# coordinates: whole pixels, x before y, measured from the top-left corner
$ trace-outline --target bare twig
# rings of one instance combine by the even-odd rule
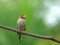
[[[35,34],[23,31],[22,31],[19,33],[26,35],[34,37],[39,38],[50,40],[54,41],[55,42],[60,43],[60,40],[52,37],[53,36],[46,36]],[[17,29],[14,29],[6,26],[0,25],[0,29],[1,28],[11,31],[16,32],[18,32]]]

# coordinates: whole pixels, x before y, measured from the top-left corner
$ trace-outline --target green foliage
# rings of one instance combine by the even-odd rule
[[[43,4],[44,3],[44,0],[0,0],[0,23],[1,25],[6,25],[6,26],[9,26],[9,27],[16,28],[16,23],[19,15],[22,14],[22,13],[26,15],[26,30],[27,32],[32,32],[32,33],[41,34],[41,35],[54,35],[55,37],[59,38],[59,33],[58,33],[60,28],[59,27],[60,27],[58,23],[57,27],[56,26],[52,28],[49,27],[44,23],[43,18],[41,16],[45,16],[45,13],[46,13],[47,9]],[[0,45],[59,45],[58,43],[52,41],[49,41],[49,40],[38,39],[34,37],[31,37],[26,35],[22,35],[22,42],[21,43],[18,41],[18,35],[15,32],[7,31],[8,30],[0,29]],[[40,15],[40,18],[39,19],[35,17],[34,17],[35,15]],[[39,13],[36,13],[38,11]],[[52,32],[53,29],[53,32]],[[58,30],[57,29],[58,29]],[[55,32],[54,31],[55,31]],[[53,33],[54,32],[54,33]],[[56,34],[56,35],[55,35]]]

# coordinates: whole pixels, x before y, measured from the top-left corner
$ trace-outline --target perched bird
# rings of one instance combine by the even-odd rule
[[[20,15],[17,21],[17,30],[20,32],[21,31],[25,31],[25,15],[21,15],[21,17]],[[18,33],[18,37],[20,42],[21,42],[21,34],[22,33]]]

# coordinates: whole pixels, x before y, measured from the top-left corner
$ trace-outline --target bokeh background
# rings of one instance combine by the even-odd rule
[[[0,0],[0,24],[3,25],[8,26],[14,28],[16,28],[16,23],[18,18],[21,14],[25,14],[26,16],[26,32],[32,32],[32,33],[44,35],[49,36],[55,37],[59,39],[60,39],[60,0]],[[0,45],[60,45],[60,44],[49,40],[40,39],[33,37],[28,36],[26,35],[22,35],[22,40],[21,44],[18,40],[18,35],[14,32],[8,31],[4,29],[1,29],[0,27]]]

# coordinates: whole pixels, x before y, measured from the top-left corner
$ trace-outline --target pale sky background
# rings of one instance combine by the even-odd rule
[[[44,21],[47,26],[55,26],[58,22],[59,19],[60,21],[60,7],[59,3],[60,5],[60,0],[54,0],[53,2],[48,0],[45,0],[43,3],[43,4],[47,10],[47,12],[46,10],[44,15],[46,16],[42,17]],[[35,14],[36,14],[35,17],[38,18],[42,18],[40,17],[44,14],[39,10],[41,9],[38,9]]]
[[[46,24],[51,26],[55,26],[57,24],[60,17],[60,5],[56,3],[60,2],[58,1],[54,4],[49,3],[51,2],[46,1],[44,5],[48,8],[48,10],[46,14],[44,15],[46,15],[44,19]]]

